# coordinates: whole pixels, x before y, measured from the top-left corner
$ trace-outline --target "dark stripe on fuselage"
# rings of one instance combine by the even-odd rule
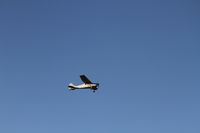
[[[75,89],[75,87],[69,85],[68,87],[71,88]]]

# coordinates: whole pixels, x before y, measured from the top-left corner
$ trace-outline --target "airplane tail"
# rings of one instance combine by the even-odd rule
[[[75,89],[75,85],[72,83],[71,82],[68,86],[69,91],[70,90],[74,90]]]

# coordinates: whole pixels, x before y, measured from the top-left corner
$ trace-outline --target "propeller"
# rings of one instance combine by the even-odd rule
[[[98,89],[99,87],[99,83],[96,83],[97,87]]]

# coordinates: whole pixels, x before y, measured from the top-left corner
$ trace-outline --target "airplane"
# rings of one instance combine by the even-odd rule
[[[85,83],[80,85],[75,85],[72,83],[69,84],[68,87],[69,90],[82,89],[89,89],[93,90],[94,93],[99,87],[99,83],[93,83],[84,75],[80,75],[81,80]]]

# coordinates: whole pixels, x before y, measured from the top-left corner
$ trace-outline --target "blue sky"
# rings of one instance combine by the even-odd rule
[[[145,0],[127,1],[111,0],[91,1],[71,0],[67,1],[61,0],[55,1],[51,0],[29,1],[11,1],[0,0],[0,7],[0,119],[0,132],[7,133],[53,133],[57,132],[62,133],[86,133],[91,132],[100,133],[104,132],[115,133],[119,133],[123,132],[130,133],[189,133],[200,133],[200,68],[200,15],[200,2],[196,0],[183,0],[185,1],[173,0],[161,1],[155,0],[151,1]],[[93,82],[100,82],[100,88],[95,94],[88,90],[82,90],[68,91],[66,87],[70,81],[76,84],[82,83],[78,76],[85,73]]]

